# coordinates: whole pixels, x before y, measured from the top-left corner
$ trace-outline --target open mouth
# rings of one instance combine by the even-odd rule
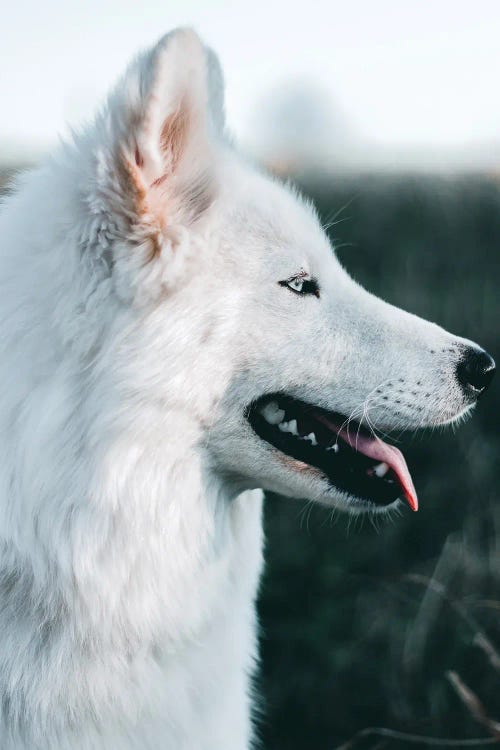
[[[288,456],[321,471],[332,486],[354,497],[377,506],[386,506],[403,497],[414,512],[419,508],[415,489],[404,457],[398,449],[375,436],[358,423],[337,413],[324,410],[283,394],[272,394],[260,398],[248,407],[247,417],[257,435]]]

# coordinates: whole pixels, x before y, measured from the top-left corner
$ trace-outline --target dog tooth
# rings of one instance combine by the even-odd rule
[[[387,463],[383,462],[382,462],[378,464],[373,468],[375,475],[380,478],[384,477],[389,470],[389,467]]]
[[[308,435],[307,435],[305,439],[309,440],[312,444],[314,446],[318,445],[317,444],[316,436],[315,436],[314,432],[312,432]]]
[[[288,423],[288,431],[294,435],[298,435],[297,425],[297,421],[298,420],[294,419]]]
[[[340,452],[339,451],[339,445],[336,443],[332,444],[334,445],[329,446],[326,450],[328,451],[332,451],[336,453]]]
[[[268,423],[272,425],[276,425],[280,423],[283,419],[285,415],[285,411],[280,409],[276,401],[272,401],[265,406],[261,411],[262,415]]]
[[[283,432],[288,432],[289,423],[284,421],[278,424],[278,428]]]

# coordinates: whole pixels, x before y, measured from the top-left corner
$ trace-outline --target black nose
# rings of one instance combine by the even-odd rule
[[[471,391],[478,395],[488,387],[495,373],[495,362],[491,356],[484,350],[470,347],[465,352],[462,358],[458,363],[456,373],[459,381],[463,387],[470,393]]]

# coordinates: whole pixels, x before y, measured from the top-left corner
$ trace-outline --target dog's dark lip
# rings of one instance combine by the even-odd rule
[[[271,393],[260,397],[250,404],[246,411],[246,416],[255,433],[282,453],[299,463],[320,471],[328,480],[331,486],[346,493],[353,498],[378,507],[390,505],[400,497],[404,497],[413,510],[417,510],[418,502],[411,478],[404,459],[398,449],[373,436],[366,428],[353,420],[349,420],[343,415],[303,401],[283,393]]]

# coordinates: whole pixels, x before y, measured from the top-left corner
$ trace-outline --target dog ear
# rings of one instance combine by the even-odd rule
[[[100,123],[108,145],[111,134],[112,189],[108,178],[106,188],[107,198],[115,201],[112,210],[126,217],[128,228],[149,238],[153,255],[160,253],[165,239],[179,228],[193,225],[202,218],[213,201],[217,190],[214,153],[224,128],[223,82],[219,63],[214,53],[206,49],[193,30],[179,29],[167,35],[150,51],[140,56],[129,68],[108,101],[108,107]]]

